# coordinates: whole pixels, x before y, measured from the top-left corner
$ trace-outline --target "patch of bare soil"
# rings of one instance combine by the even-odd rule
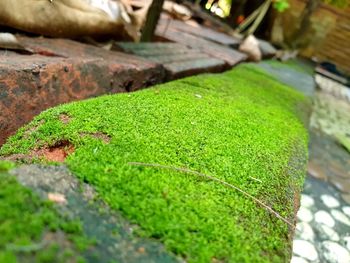
[[[66,114],[63,113],[59,115],[59,117],[60,121],[64,124],[68,124],[71,120],[71,117]]]
[[[44,159],[48,161],[61,162],[61,163],[65,161],[66,157],[74,152],[75,148],[74,147],[70,142],[66,140],[63,140],[58,142],[53,146],[47,148],[43,148],[35,151],[32,153],[39,157],[43,157]]]
[[[67,157],[75,151],[75,148],[73,144],[72,144],[67,140],[63,140],[56,142],[53,146],[32,150],[30,153],[26,154],[15,154],[1,158],[3,159],[13,161],[19,161],[30,162],[34,160],[35,159],[45,159],[43,160],[49,161],[63,163]]]

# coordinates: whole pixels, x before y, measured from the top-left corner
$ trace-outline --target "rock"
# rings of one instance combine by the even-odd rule
[[[321,239],[325,240],[338,241],[340,240],[338,233],[331,228],[323,224],[316,224],[316,229]]]
[[[173,16],[180,20],[189,20],[192,16],[192,12],[190,9],[183,5],[178,4],[174,2],[169,1],[165,1],[163,5],[163,10],[167,11],[169,13]]]
[[[6,56],[0,55],[0,74],[1,84],[0,107],[0,145],[4,143],[7,137],[13,133],[39,113],[44,110],[63,103],[109,94],[130,91],[134,91],[143,87],[162,82],[165,78],[165,69],[159,64],[137,57],[115,51],[111,52],[100,48],[66,39],[59,39],[24,37],[17,37],[24,46],[48,55],[35,55],[31,56],[19,54],[14,52],[8,52]],[[50,1],[40,1],[40,5]],[[19,86],[16,81],[22,82]],[[35,76],[39,70],[40,74]],[[61,1],[54,1],[61,4]]]
[[[88,250],[94,257],[93,262],[111,262],[112,258],[116,262],[178,262],[173,255],[166,251],[162,244],[154,240],[136,237],[132,232],[138,227],[132,224],[117,212],[111,209],[98,199],[94,190],[91,186],[81,182],[72,174],[66,166],[60,165],[32,165],[21,165],[10,171],[10,175],[15,176],[19,182],[30,189],[43,198],[48,198],[61,204],[56,206],[58,212],[66,218],[74,219],[80,222],[87,239],[96,241],[97,246],[93,245],[89,246]],[[37,244],[52,245],[51,240],[58,244],[62,242],[65,249],[70,248],[71,242],[67,240],[59,238],[64,232],[56,231],[61,235],[50,235],[44,234],[43,241]],[[29,254],[25,254],[28,262],[39,262],[33,259]],[[70,258],[60,262],[76,262],[76,260]],[[55,258],[47,262],[56,262],[59,261]],[[7,260],[2,260],[0,255],[0,262],[10,262]],[[2,246],[0,250],[2,254]]]
[[[321,211],[316,212],[314,216],[315,216],[315,221],[318,223],[323,224],[329,227],[334,227],[335,223],[335,222],[331,215],[327,212],[323,210],[319,210]]]
[[[297,237],[304,240],[313,241],[313,240],[315,236],[314,232],[312,228],[308,223],[304,222],[299,222],[296,227],[299,232],[296,232]]]
[[[309,161],[308,164],[307,171],[309,175],[315,178],[322,180],[326,180],[327,177],[326,176],[322,168],[317,164],[313,161]]]
[[[335,187],[342,192],[348,194],[350,194],[350,180],[338,177],[333,177],[329,179]]]
[[[30,50],[29,50],[22,45],[21,44],[17,39],[16,36],[10,33],[0,33],[0,49],[11,50],[16,50],[24,52],[28,52],[26,53],[31,54],[34,53]]]
[[[308,263],[308,261],[300,257],[294,256],[293,256],[290,263]]]
[[[343,199],[346,203],[350,205],[350,194],[343,194],[341,195]]]
[[[301,206],[304,207],[309,208],[313,206],[314,204],[314,199],[311,197],[305,194],[302,194],[301,197]]]
[[[261,53],[263,58],[270,58],[276,55],[277,51],[277,50],[272,44],[267,41],[260,39],[258,39],[258,42]]]
[[[350,217],[350,206],[346,206],[342,208],[343,213]]]
[[[348,172],[345,166],[340,163],[336,161],[332,160],[333,161],[329,162],[328,167],[329,170],[334,176],[344,178],[349,178],[350,175],[349,170]]]
[[[332,208],[339,207],[340,204],[338,200],[332,196],[330,195],[323,195],[320,197],[322,201],[327,207]]]
[[[276,57],[283,62],[291,59],[295,59],[296,58],[298,54],[298,50],[279,50],[278,52],[277,50]]]
[[[313,244],[307,241],[303,240],[295,240],[293,243],[293,253],[301,257],[302,257],[311,261],[314,261],[318,259],[318,254]]]
[[[243,40],[239,47],[239,51],[240,51],[248,55],[248,59],[252,61],[258,62],[259,61],[262,59],[262,55],[259,47],[259,43],[257,39],[252,35],[249,35],[248,37]]]
[[[67,203],[67,201],[64,195],[59,193],[48,193],[48,199],[53,202],[59,204],[63,204]]]
[[[307,222],[311,222],[313,220],[313,216],[310,210],[304,207],[300,207],[299,212],[298,210],[297,216],[300,221]]]
[[[350,226],[350,219],[344,214],[338,210],[332,209],[331,212],[332,216],[338,221],[346,225]]]
[[[345,236],[343,239],[345,245],[348,250],[350,251],[350,236]]]
[[[335,263],[349,263],[350,261],[350,253],[343,247],[337,243],[330,241],[325,241],[322,243],[323,251],[323,255],[327,260],[328,262]]]

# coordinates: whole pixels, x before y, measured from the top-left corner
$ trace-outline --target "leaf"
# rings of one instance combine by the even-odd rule
[[[278,0],[274,2],[273,7],[279,12],[283,12],[290,7],[290,6],[287,0]]]

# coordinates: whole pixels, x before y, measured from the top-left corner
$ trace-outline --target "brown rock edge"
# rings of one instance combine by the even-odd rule
[[[21,126],[31,121],[34,116],[46,109],[60,104],[106,94],[134,91],[152,85],[163,82],[165,78],[165,70],[162,65],[132,55],[111,51],[65,39],[32,38],[26,37],[18,37],[19,41],[26,47],[34,51],[32,55],[27,55],[5,50],[0,50],[0,145]]]

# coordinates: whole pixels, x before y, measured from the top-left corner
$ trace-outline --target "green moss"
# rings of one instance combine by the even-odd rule
[[[0,160],[0,172],[5,172],[15,167],[15,164],[13,162]]]
[[[8,175],[3,169],[0,173],[0,262],[22,262],[23,257],[29,262],[66,262],[67,257],[63,257],[67,244],[61,244],[53,240],[46,244],[43,240],[44,236],[52,234],[58,231],[63,231],[68,239],[84,238],[80,227],[76,227],[77,223],[63,217],[58,214],[50,202],[40,200],[39,197],[34,194],[29,190],[20,185],[13,176]],[[77,257],[78,251],[74,242],[70,245],[75,249],[75,253],[70,256],[69,261]],[[13,166],[8,163],[0,162],[0,167],[6,167]]]
[[[127,218],[141,226],[140,235],[161,239],[168,249],[184,257],[190,262],[210,262],[213,258],[233,262],[284,262],[289,260],[290,252],[289,230],[286,224],[240,193],[213,182],[175,171],[161,169],[131,166],[128,162],[142,162],[184,167],[211,175],[237,186],[256,197],[289,219],[293,218],[294,192],[300,190],[303,181],[307,147],[307,135],[302,121],[308,101],[299,93],[283,85],[264,72],[250,65],[242,65],[224,74],[196,76],[168,83],[134,93],[100,97],[95,99],[63,105],[44,112],[34,119],[32,123],[23,128],[2,147],[1,154],[25,153],[38,146],[53,145],[60,140],[70,140],[77,149],[66,161],[71,170],[82,180],[95,186],[98,193],[112,208],[120,210]],[[110,136],[110,143],[88,135],[100,132]],[[63,124],[58,118],[63,113],[71,117],[69,124]],[[33,126],[39,127],[28,135]]]

